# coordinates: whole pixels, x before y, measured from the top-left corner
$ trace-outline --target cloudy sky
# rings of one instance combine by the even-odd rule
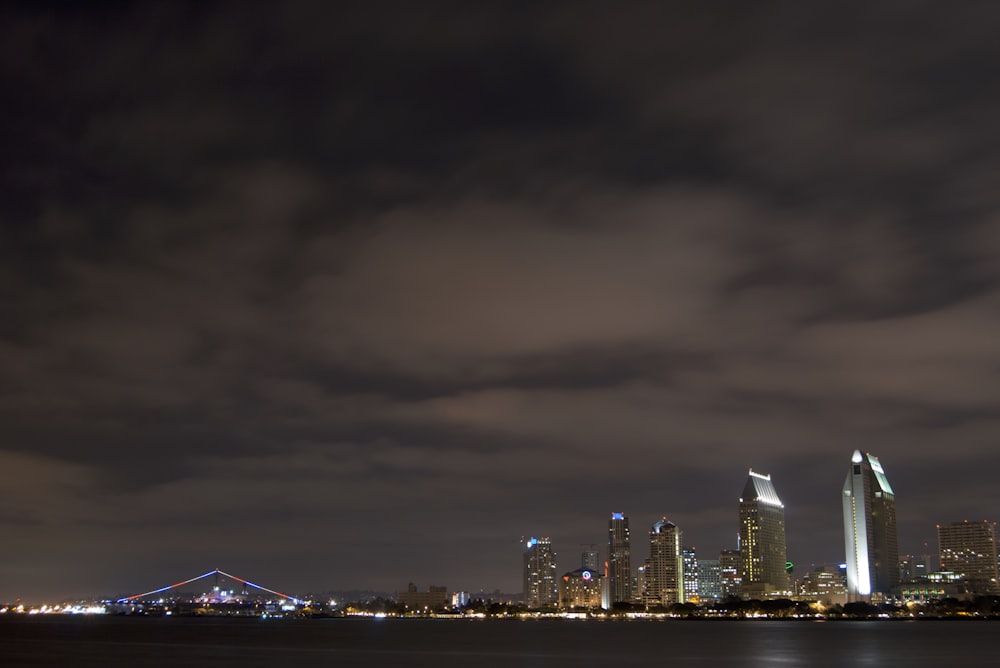
[[[798,567],[843,560],[840,491],[855,447],[879,455],[897,494],[901,552],[936,552],[936,523],[1000,518],[1000,101],[996,3],[615,3],[106,3],[12,4],[0,14],[0,171],[0,598],[135,593],[217,568],[291,591],[443,584],[451,589],[520,591],[520,537],[551,535],[564,570],[575,568],[584,545],[606,543],[609,512],[630,516],[637,560],[646,557],[646,528],[666,514],[705,559],[736,543],[737,502],[749,468],[770,473],[786,507],[789,557]]]

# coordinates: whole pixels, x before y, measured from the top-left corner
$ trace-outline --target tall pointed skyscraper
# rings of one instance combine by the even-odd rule
[[[607,580],[609,588],[609,599],[611,604],[632,601],[630,541],[628,519],[623,513],[614,512],[609,521],[609,539]]]
[[[740,501],[739,512],[740,526],[739,533],[742,558],[742,591],[745,597],[756,598],[772,596],[784,596],[790,593],[789,581],[786,569],[786,540],[784,508],[771,481],[770,475],[763,475],[750,470]]]
[[[899,582],[897,534],[894,493],[877,457],[855,449],[843,490],[843,504],[848,593],[849,598],[853,600],[876,593],[888,593]]]

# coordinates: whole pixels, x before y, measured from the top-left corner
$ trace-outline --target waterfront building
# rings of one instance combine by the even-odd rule
[[[649,535],[650,547],[650,555],[645,576],[645,589],[642,593],[642,602],[647,606],[667,606],[685,601],[681,540],[682,532],[677,526],[664,517],[652,525]]]
[[[811,570],[802,577],[798,593],[799,595],[816,599],[825,605],[841,604],[846,603],[846,587],[845,570],[838,565],[814,565]]]
[[[905,603],[924,603],[942,600],[946,598],[957,598],[966,596],[964,588],[956,581],[932,581],[928,579],[922,582],[904,583],[899,586],[897,596],[899,600]]]
[[[446,586],[430,586],[427,591],[418,591],[417,586],[410,582],[406,592],[397,592],[396,597],[397,602],[408,610],[415,611],[430,611],[444,608],[449,604],[450,600]]]
[[[697,559],[698,589],[699,600],[703,602],[717,601],[722,599],[722,593],[720,575],[720,561],[717,559]]]
[[[773,596],[787,596],[790,592],[789,578],[786,569],[786,545],[784,507],[774,488],[770,475],[758,474],[751,469],[739,503],[740,539],[740,550],[742,557],[742,593],[745,597],[758,598]]]
[[[739,550],[722,549],[720,553],[719,561],[720,567],[720,597],[724,600],[731,597],[736,597],[740,596],[742,587],[742,558]]]
[[[962,577],[970,593],[981,594],[1000,594],[997,561],[996,525],[987,521],[979,522],[971,522],[965,521],[937,527],[939,546],[940,566],[942,571],[954,572]]]
[[[699,574],[699,563],[696,556],[696,549],[693,547],[683,547],[682,552],[684,593],[683,601],[697,603],[700,599]]]
[[[630,540],[628,519],[623,513],[613,512],[610,517],[608,528],[608,554],[607,577],[610,603],[629,603],[633,600],[632,589]]]
[[[899,581],[899,566],[894,492],[877,457],[855,449],[843,490],[843,506],[848,595],[851,600],[870,597],[873,593],[889,594]]]
[[[976,595],[970,591],[969,584],[961,574],[949,571],[935,571],[928,573],[926,579],[918,582],[902,583],[895,589],[894,594],[899,600],[908,603],[925,603],[931,601],[939,601],[946,598],[967,599],[972,598]]]
[[[524,602],[528,608],[540,608],[557,605],[558,601],[558,588],[556,570],[556,554],[553,550],[550,539],[546,537],[540,538],[531,538],[525,542],[523,558]]]
[[[583,566],[578,569],[564,574],[559,589],[559,607],[567,609],[580,608],[594,609],[603,607],[603,584],[604,576],[598,571]]]

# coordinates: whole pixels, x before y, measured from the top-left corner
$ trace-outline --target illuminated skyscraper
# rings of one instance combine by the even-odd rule
[[[609,595],[611,604],[632,601],[630,541],[628,519],[623,513],[612,513],[609,526],[608,572]]]
[[[852,599],[869,596],[873,593],[888,593],[899,581],[899,564],[894,493],[877,457],[854,450],[851,466],[843,488],[843,502],[848,596]]]
[[[941,570],[953,572],[962,576],[972,592],[983,594],[999,594],[995,525],[985,521],[972,523],[965,521],[945,526],[937,525],[939,544]]]
[[[786,571],[786,542],[784,509],[769,476],[750,471],[740,500],[739,511],[740,528],[739,532],[742,561],[742,593],[748,597],[760,597],[786,595],[790,589],[788,575]]]
[[[552,549],[551,541],[547,538],[532,538],[526,542],[523,556],[524,572],[524,603],[529,608],[539,608],[556,605],[558,601],[556,566],[556,555]]]
[[[650,557],[647,563],[645,578],[645,589],[642,593],[643,604],[667,606],[684,601],[683,557],[681,543],[681,530],[674,524],[663,518],[652,525],[649,536],[650,544]]]

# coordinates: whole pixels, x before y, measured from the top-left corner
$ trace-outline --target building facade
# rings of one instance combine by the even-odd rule
[[[799,596],[813,597],[825,605],[841,604],[846,603],[846,589],[845,570],[838,565],[814,565],[810,571],[803,575],[798,592]]]
[[[719,560],[720,584],[720,596],[722,600],[741,595],[742,587],[742,572],[743,570],[741,554],[739,550],[724,549],[720,551]]]
[[[667,606],[684,602],[684,585],[682,543],[682,532],[677,526],[664,517],[652,525],[649,535],[650,547],[650,554],[645,573],[645,587],[642,593],[642,601],[647,606]]]
[[[699,562],[696,555],[696,549],[693,547],[683,547],[682,552],[684,595],[683,601],[697,603],[700,599],[700,589]]]
[[[971,522],[965,521],[937,526],[941,570],[955,573],[962,577],[971,593],[980,594],[1000,594],[997,560],[996,525],[989,522]]]
[[[928,574],[938,569],[930,555],[924,554],[920,555],[905,555],[901,558],[899,567],[900,577],[900,582],[905,583],[918,582],[927,580]]]
[[[647,558],[643,563],[637,567],[636,582],[636,592],[639,592],[636,596],[640,601],[647,587],[647,574],[650,570],[650,560]]]
[[[534,609],[555,606],[558,602],[558,581],[556,573],[556,554],[553,550],[549,537],[531,538],[524,543],[523,562],[524,602],[527,607]]]
[[[603,604],[603,582],[604,578],[599,571],[588,568],[584,566],[574,571],[563,574],[559,589],[560,594],[559,603],[560,608],[568,609],[581,608],[592,609],[601,608]]]
[[[632,585],[630,539],[628,519],[623,513],[616,512],[611,515],[608,527],[608,555],[607,574],[609,593],[610,604],[632,602]]]
[[[789,578],[786,569],[786,542],[784,508],[774,488],[770,475],[763,475],[750,470],[739,504],[739,522],[740,550],[742,557],[742,592],[744,596],[758,598],[773,596],[787,596],[790,592]]]
[[[855,449],[843,490],[843,505],[848,597],[852,600],[867,598],[874,594],[889,594],[899,581],[899,563],[894,492],[877,457]]]
[[[701,602],[708,602],[717,601],[723,599],[721,586],[720,569],[720,563],[718,559],[698,559],[698,586],[699,598]]]
[[[427,591],[418,591],[417,586],[410,582],[406,592],[397,592],[396,596],[397,602],[408,610],[417,611],[429,611],[441,609],[447,606],[450,598],[446,586],[430,586]]]

